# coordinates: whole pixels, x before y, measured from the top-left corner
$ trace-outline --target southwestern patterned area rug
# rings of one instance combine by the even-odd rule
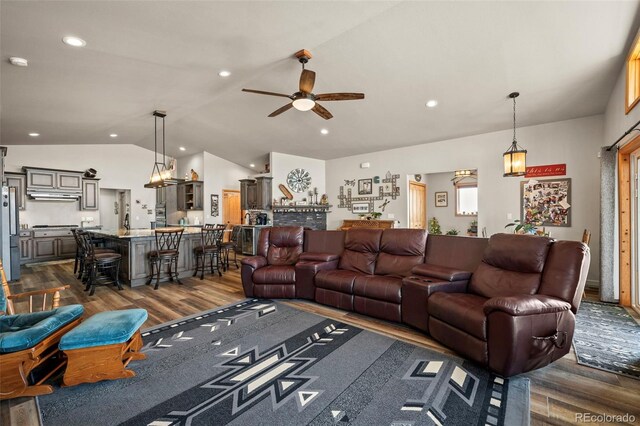
[[[578,312],[573,343],[577,358],[579,364],[635,378],[640,380],[640,326],[621,306],[604,303],[583,301]]]
[[[130,379],[82,385],[70,388],[56,388],[54,394],[38,397],[44,425],[248,425],[333,425],[337,424],[378,425],[529,425],[529,379],[523,378],[501,379],[468,361],[439,353],[268,300],[249,299],[239,303],[143,331],[144,351],[149,358],[130,364],[138,375]]]

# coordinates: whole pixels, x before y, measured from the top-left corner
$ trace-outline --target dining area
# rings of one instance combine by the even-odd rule
[[[74,264],[74,274],[84,285],[90,296],[94,295],[97,287],[106,286],[122,291],[125,285],[132,287],[152,285],[155,290],[161,289],[163,282],[173,282],[182,285],[181,279],[188,277],[198,277],[203,281],[208,274],[220,277],[231,267],[239,268],[237,253],[240,249],[240,226],[227,227],[223,224],[206,224],[200,227],[171,227],[152,229],[124,229],[112,230],[96,229],[90,230],[74,229],[73,233],[77,246]]]

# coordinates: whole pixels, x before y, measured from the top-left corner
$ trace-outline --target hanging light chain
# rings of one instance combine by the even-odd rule
[[[516,98],[514,95],[513,100],[513,142],[516,142]]]

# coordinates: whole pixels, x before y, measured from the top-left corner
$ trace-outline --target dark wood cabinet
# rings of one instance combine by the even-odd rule
[[[177,210],[183,211],[194,210],[203,210],[203,181],[189,181],[187,182],[179,183],[177,186]]]
[[[20,238],[20,262],[22,263],[26,263],[26,262],[31,260],[32,258],[32,239],[29,237],[25,238]]]
[[[26,175],[22,173],[14,173],[6,172],[5,175],[7,186],[16,188],[16,196],[18,208],[20,210],[25,210],[26,206]]]
[[[83,179],[82,182],[81,210],[99,210],[99,192],[99,179]]]
[[[240,193],[241,197],[241,210],[267,210],[272,208],[272,200],[271,177],[259,177],[255,179],[244,179],[240,180],[241,185],[241,189]]]

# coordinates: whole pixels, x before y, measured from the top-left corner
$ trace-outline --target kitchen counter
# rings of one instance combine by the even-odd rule
[[[141,286],[145,284],[150,274],[149,251],[156,250],[155,229],[136,229],[128,230],[122,229],[120,230],[89,230],[90,234],[105,241],[105,247],[113,249],[122,255],[120,270],[120,278],[122,282],[132,287]],[[201,245],[201,228],[189,227],[184,229],[178,250],[179,252],[177,272],[180,278],[192,276],[196,267],[195,262],[194,249]],[[169,278],[161,278],[161,281],[167,281]]]

